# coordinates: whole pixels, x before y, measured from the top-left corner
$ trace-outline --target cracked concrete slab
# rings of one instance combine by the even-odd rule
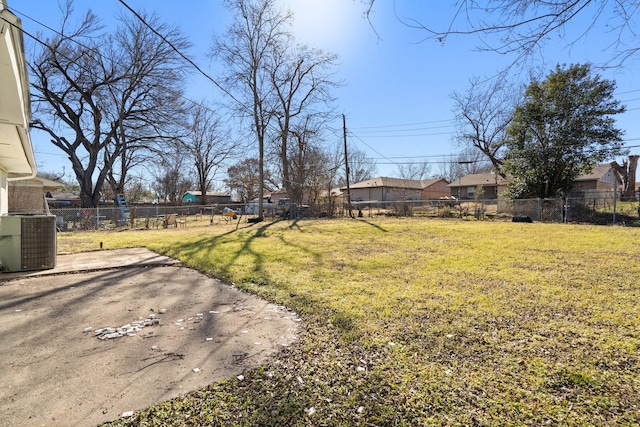
[[[182,266],[179,262],[144,249],[128,249],[59,256],[56,269],[37,272],[0,274],[0,373],[0,426],[89,426],[117,418],[122,415],[187,393],[222,379],[235,377],[248,369],[267,363],[283,347],[295,341],[300,331],[300,318],[287,308],[273,304]],[[99,339],[93,331],[107,327],[117,328],[150,318],[161,319],[132,334],[110,339]]]

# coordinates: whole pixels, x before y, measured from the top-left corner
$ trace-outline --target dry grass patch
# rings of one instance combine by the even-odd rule
[[[629,228],[408,219],[336,220],[264,223],[249,227],[222,226],[90,235],[109,247],[143,245],[279,303],[285,304],[306,315],[307,334],[298,346],[285,350],[274,364],[245,374],[245,381],[230,380],[142,412],[129,421],[120,420],[113,425],[407,425],[636,425],[640,420],[640,334],[639,283],[640,230]],[[86,236],[61,235],[61,247]]]

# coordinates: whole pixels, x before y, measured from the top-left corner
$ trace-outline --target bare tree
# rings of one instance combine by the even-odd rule
[[[226,185],[239,199],[243,203],[254,199],[258,196],[260,184],[259,179],[259,163],[257,158],[247,158],[231,166],[227,170],[227,176],[224,181]]]
[[[307,155],[317,148],[312,145],[313,140],[317,140],[326,119],[329,115],[328,106],[333,100],[330,90],[338,85],[331,79],[332,70],[336,64],[336,56],[319,50],[300,45],[290,48],[286,45],[273,45],[273,60],[269,73],[270,79],[276,99],[274,106],[274,113],[279,129],[278,135],[274,139],[280,163],[284,187],[292,203],[301,205],[304,186],[307,178],[305,174],[308,168]]]
[[[227,176],[224,180],[225,184],[238,199],[244,203],[257,198],[259,194],[260,181],[259,180],[259,166],[257,158],[246,158],[231,166],[227,170]],[[279,187],[272,177],[271,171],[268,168],[264,170],[264,188],[269,191],[273,191]]]
[[[498,173],[504,176],[501,170],[506,149],[505,143],[506,133],[513,116],[520,94],[512,85],[506,85],[504,81],[495,79],[486,81],[475,78],[470,81],[470,86],[466,93],[462,94],[455,92],[451,95],[454,102],[454,110],[456,114],[457,131],[456,140],[462,147],[471,146],[483,153]]]
[[[423,31],[427,38],[444,44],[450,36],[473,36],[479,38],[479,49],[492,51],[501,54],[515,54],[513,65],[533,54],[542,50],[547,43],[560,41],[570,48],[578,41],[588,39],[593,29],[605,27],[607,31],[599,31],[597,36],[600,42],[604,40],[610,56],[605,66],[619,66],[640,51],[635,24],[637,4],[629,1],[585,0],[540,1],[536,0],[491,0],[484,2],[473,0],[458,0],[452,5],[450,21],[429,23],[419,17],[410,17],[403,21],[408,26]],[[368,17],[377,0],[367,0],[368,5],[366,13]]]
[[[196,187],[201,191],[203,204],[207,204],[207,192],[211,189],[212,183],[217,171],[228,157],[232,155],[234,145],[229,136],[222,128],[221,119],[214,115],[213,111],[201,103],[193,107],[190,114],[190,123],[185,136],[181,141],[181,151],[186,154],[192,160],[195,167]]]
[[[452,182],[461,177],[469,174],[486,173],[494,170],[491,163],[481,151],[472,146],[466,146],[456,155],[449,159],[438,164],[439,171],[437,176],[445,179],[450,182]]]
[[[411,163],[399,164],[397,166],[398,174],[401,179],[410,180],[420,180],[424,179],[429,175],[431,171],[431,165],[427,162],[409,162]]]
[[[636,176],[638,160],[640,156],[636,155],[630,155],[627,160],[623,161],[622,165],[615,161],[611,163],[611,165],[621,178],[623,183],[623,189],[622,191],[623,197],[629,200],[634,200],[636,197]]]
[[[153,180],[152,189],[160,201],[176,204],[180,204],[185,193],[191,189],[193,182],[185,171],[190,169],[184,163],[186,158],[180,154],[179,150],[175,150],[171,153],[167,153],[160,159],[156,163],[153,173]],[[176,147],[179,147],[180,143],[175,143]]]
[[[144,177],[139,175],[129,177],[129,182],[125,194],[126,198],[129,203],[138,203],[142,200],[144,196],[148,194],[148,189]]]
[[[290,130],[290,142],[286,153],[279,152],[279,158],[282,168],[286,167],[286,173],[283,172],[283,183],[292,204],[296,206],[304,203],[303,197],[307,192],[307,197],[317,198],[319,182],[324,180],[327,175],[327,166],[326,157],[321,147],[320,123],[312,123],[313,117],[307,116],[308,121],[301,123]],[[296,211],[290,213],[295,215]]]
[[[355,183],[367,180],[373,178],[377,172],[377,167],[375,161],[368,157],[367,153],[358,149],[349,143],[347,150],[347,156],[349,164],[349,179],[350,183]],[[343,142],[339,142],[334,149],[334,157],[333,164],[338,168],[338,172],[343,172],[344,166],[344,146]],[[338,174],[335,185],[342,187],[346,185],[346,176]]]
[[[268,72],[273,60],[274,47],[289,43],[291,36],[287,29],[291,22],[292,13],[279,10],[275,0],[225,0],[225,4],[234,14],[234,19],[224,39],[216,40],[210,54],[222,60],[227,65],[227,74],[224,80],[228,91],[236,94],[236,109],[242,116],[250,119],[252,132],[258,145],[259,177],[260,182],[264,182],[264,168],[265,144],[273,110],[272,105],[273,96]],[[263,184],[259,188],[258,202],[259,220],[263,220]]]
[[[32,126],[45,132],[51,137],[51,142],[68,156],[80,188],[81,204],[86,207],[96,206],[105,182],[116,161],[129,151],[145,146],[167,136],[160,126],[174,107],[182,80],[182,67],[175,52],[145,26],[121,17],[122,25],[114,36],[103,34],[99,20],[91,11],[87,12],[76,28],[69,29],[73,6],[68,2],[63,12],[63,23],[60,33],[47,40],[31,62],[32,81],[36,118]],[[180,49],[186,49],[188,44],[178,31],[161,23],[154,17],[146,17],[147,21],[168,38]],[[130,165],[125,162],[120,172],[124,176]],[[116,191],[122,190],[113,177]]]
[[[305,186],[307,193],[307,198],[304,202],[311,204],[315,204],[319,203],[325,194],[328,195],[333,178],[334,172],[330,160],[330,155],[324,150],[319,147],[313,147],[307,154],[307,162],[308,166],[305,172]]]

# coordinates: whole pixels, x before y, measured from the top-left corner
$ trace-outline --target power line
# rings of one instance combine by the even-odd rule
[[[422,125],[429,124],[449,122],[453,121],[453,119],[446,119],[442,120],[439,120],[419,122],[400,124],[381,125],[375,126],[356,127],[351,129],[357,130],[368,129],[380,129],[385,128],[402,127]]]
[[[191,65],[202,75],[233,100],[244,109],[248,109],[247,107],[214,79],[200,68],[197,64],[178,49],[163,35],[154,28],[140,15],[123,0],[117,0],[141,21],[149,29],[166,43],[182,58]]]
[[[418,128],[396,129],[384,130],[360,131],[357,133],[362,134],[368,135],[366,134],[386,134],[390,133],[401,134],[398,132],[412,132],[426,130],[440,129],[453,128],[456,126],[454,125],[446,125],[444,126],[424,127]]]
[[[398,166],[398,163],[385,156],[381,153],[376,150],[368,144],[362,139],[356,135],[350,132],[349,133],[349,134],[357,139],[365,145],[370,149],[379,155],[383,158],[389,161],[390,163]]]
[[[12,8],[10,11],[18,14],[26,18],[47,29],[53,33],[89,51],[95,50],[93,48],[89,47],[74,38],[69,38],[59,31],[24,13]],[[192,99],[191,99],[183,94],[170,88],[166,88],[166,91],[174,95],[176,95],[196,106],[206,109],[207,111],[214,112],[210,107]],[[17,28],[25,35],[47,48],[51,47],[46,43],[22,28],[17,27],[10,22],[3,18],[7,22],[16,28]],[[72,59],[66,56],[58,50],[57,54],[71,63]],[[92,72],[87,68],[81,64],[75,64],[87,72]],[[167,43],[175,50],[174,46],[164,38],[160,36]],[[158,34],[155,30],[154,33]]]
[[[409,138],[416,137],[431,136],[448,135],[452,135],[453,132],[436,132],[434,133],[411,134],[402,134],[380,135],[363,135],[363,137],[368,138]]]

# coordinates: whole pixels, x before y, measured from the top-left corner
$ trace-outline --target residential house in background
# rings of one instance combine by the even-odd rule
[[[50,208],[64,208],[62,207],[81,208],[81,203],[80,197],[78,191],[72,191],[54,190],[47,194],[47,203]]]
[[[226,193],[216,192],[210,191],[206,193],[206,203],[209,204],[227,203],[231,203],[231,198],[230,194]],[[202,193],[201,191],[194,191],[187,191],[183,196],[183,204],[204,204]]]
[[[415,180],[385,177],[378,177],[350,185],[351,202],[374,201],[384,202],[395,201],[421,200],[422,194],[422,184],[420,180]],[[346,187],[342,187],[341,190],[346,196]]]
[[[618,176],[610,164],[602,164],[593,166],[591,173],[580,175],[576,180],[576,186],[572,195],[578,195],[585,192],[613,190],[616,185],[619,189],[622,184]]]
[[[443,178],[437,178],[433,179],[421,180],[421,200],[435,200],[440,199],[444,197],[450,196],[449,182]]]
[[[0,94],[1,98],[0,105],[0,215],[6,215],[9,210],[9,182],[35,177],[37,170],[35,159],[29,132],[29,124],[31,117],[29,86],[20,19],[6,9],[6,0],[0,0]]]
[[[470,174],[461,177],[448,184],[450,191],[450,195],[460,200],[473,200],[477,196],[482,199],[491,200],[497,199],[508,186],[508,181],[503,178],[499,175],[494,173],[481,173],[479,174]],[[478,195],[478,191],[482,191],[482,195]]]
[[[9,182],[8,204],[10,213],[17,213],[42,212],[47,206],[51,207],[55,205],[47,204],[51,198],[52,193],[63,188],[65,185],[59,182],[40,177],[36,177],[29,179]]]
[[[498,199],[508,186],[508,181],[497,174],[491,173],[484,173],[482,174],[470,174],[459,178],[448,185],[451,195],[461,200],[472,200],[477,198],[481,199],[490,200]],[[588,174],[584,174],[578,177],[575,181],[576,185],[570,197],[578,197],[588,193],[596,192],[600,191],[613,190],[616,185],[620,186],[621,182],[610,164],[593,165],[592,171]],[[483,191],[481,195],[477,195],[479,191]]]

